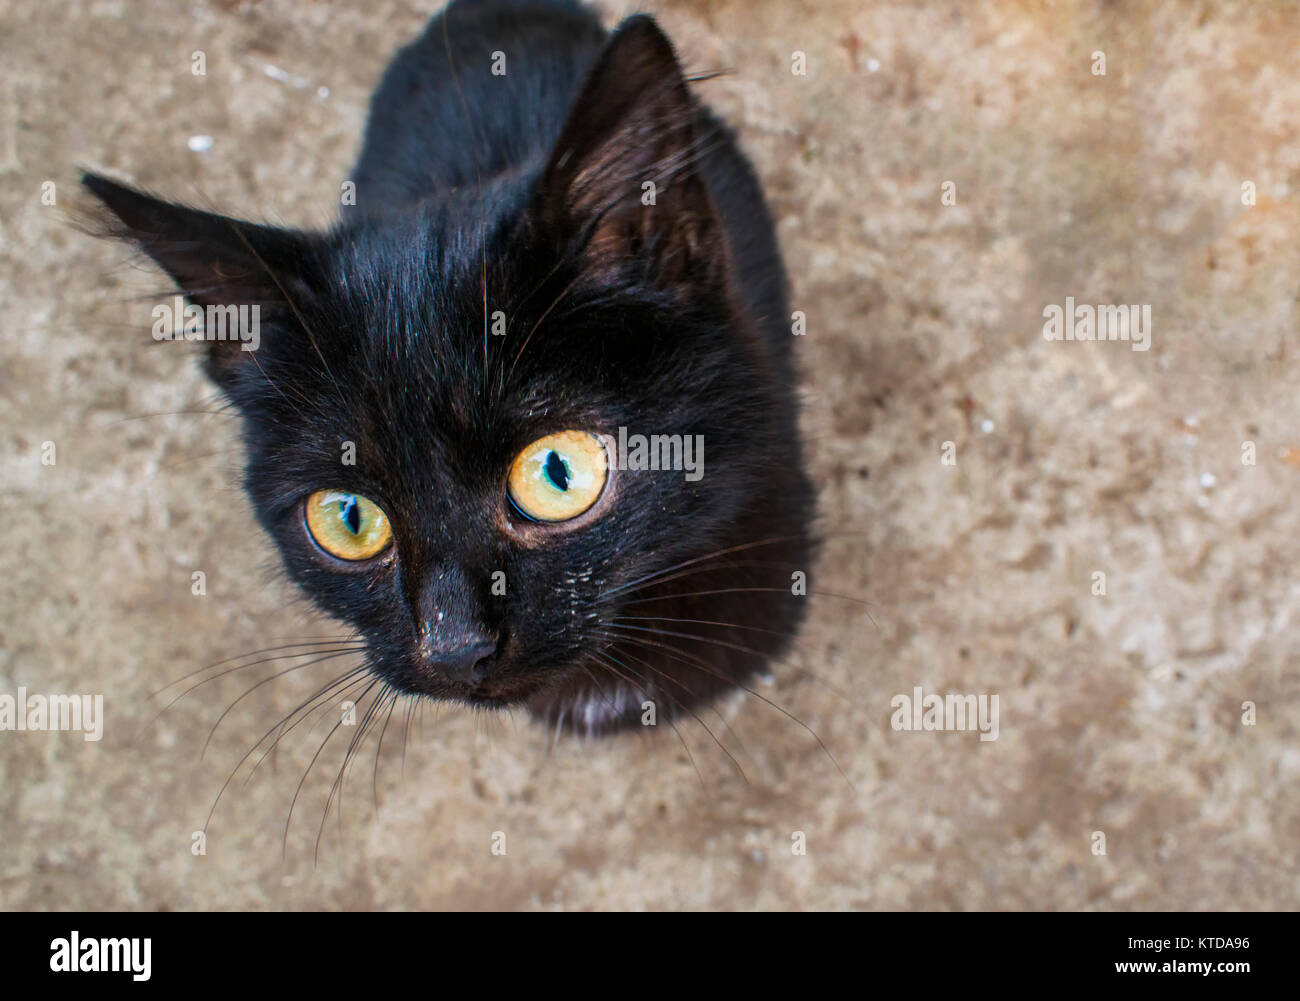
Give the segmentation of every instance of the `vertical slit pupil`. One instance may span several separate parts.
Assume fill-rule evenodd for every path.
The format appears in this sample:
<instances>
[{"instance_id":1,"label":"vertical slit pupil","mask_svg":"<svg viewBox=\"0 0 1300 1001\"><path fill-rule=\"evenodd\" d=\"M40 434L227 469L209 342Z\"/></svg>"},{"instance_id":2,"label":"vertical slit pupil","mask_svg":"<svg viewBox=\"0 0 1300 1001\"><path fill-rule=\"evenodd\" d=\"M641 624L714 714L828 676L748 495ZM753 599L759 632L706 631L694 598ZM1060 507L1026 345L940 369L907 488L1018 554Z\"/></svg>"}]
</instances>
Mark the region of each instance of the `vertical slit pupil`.
<instances>
[{"instance_id":1,"label":"vertical slit pupil","mask_svg":"<svg viewBox=\"0 0 1300 1001\"><path fill-rule=\"evenodd\" d=\"M567 491L569 480L569 471L563 460L556 451L551 451L548 455L545 465L545 470L548 477L555 486L562 491Z\"/></svg>"},{"instance_id":2,"label":"vertical slit pupil","mask_svg":"<svg viewBox=\"0 0 1300 1001\"><path fill-rule=\"evenodd\" d=\"M361 518L360 508L355 497L350 497L340 502L340 513L343 521L354 535L359 533Z\"/></svg>"}]
</instances>

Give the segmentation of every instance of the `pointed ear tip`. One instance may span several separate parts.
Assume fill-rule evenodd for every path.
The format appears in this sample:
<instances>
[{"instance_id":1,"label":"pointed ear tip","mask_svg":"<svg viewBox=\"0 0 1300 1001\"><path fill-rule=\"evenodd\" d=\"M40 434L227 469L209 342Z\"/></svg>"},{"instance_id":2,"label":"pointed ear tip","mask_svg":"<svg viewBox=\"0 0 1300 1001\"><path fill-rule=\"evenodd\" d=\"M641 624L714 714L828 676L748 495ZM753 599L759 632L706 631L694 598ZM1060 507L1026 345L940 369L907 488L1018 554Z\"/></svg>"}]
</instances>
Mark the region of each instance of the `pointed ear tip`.
<instances>
[{"instance_id":1,"label":"pointed ear tip","mask_svg":"<svg viewBox=\"0 0 1300 1001\"><path fill-rule=\"evenodd\" d=\"M79 166L79 182L82 189L90 194L100 198L102 200L100 183L103 179L98 175L91 171Z\"/></svg>"},{"instance_id":2,"label":"pointed ear tip","mask_svg":"<svg viewBox=\"0 0 1300 1001\"><path fill-rule=\"evenodd\" d=\"M80 174L80 182L83 187L93 192L97 192L112 184L107 178L87 168L79 166L77 168Z\"/></svg>"},{"instance_id":3,"label":"pointed ear tip","mask_svg":"<svg viewBox=\"0 0 1300 1001\"><path fill-rule=\"evenodd\" d=\"M79 167L81 189L87 193L77 199L77 217L79 227L89 235L104 239L129 239L132 234L121 213L121 195L125 189L114 181L89 169Z\"/></svg>"},{"instance_id":4,"label":"pointed ear tip","mask_svg":"<svg viewBox=\"0 0 1300 1001\"><path fill-rule=\"evenodd\" d=\"M626 17L619 25L614 34L616 40L630 40L640 45L653 47L659 50L660 54L676 59L676 55L673 45L652 15L641 13Z\"/></svg>"},{"instance_id":5,"label":"pointed ear tip","mask_svg":"<svg viewBox=\"0 0 1300 1001\"><path fill-rule=\"evenodd\" d=\"M102 202L107 203L115 196L133 192L125 186L91 170L79 167L81 186Z\"/></svg>"},{"instance_id":6,"label":"pointed ear tip","mask_svg":"<svg viewBox=\"0 0 1300 1001\"><path fill-rule=\"evenodd\" d=\"M137 218L139 201L148 198L134 189L87 168L79 167L81 189L88 194L77 199L79 224L84 231L96 237L110 239L136 239L138 235L131 220Z\"/></svg>"}]
</instances>

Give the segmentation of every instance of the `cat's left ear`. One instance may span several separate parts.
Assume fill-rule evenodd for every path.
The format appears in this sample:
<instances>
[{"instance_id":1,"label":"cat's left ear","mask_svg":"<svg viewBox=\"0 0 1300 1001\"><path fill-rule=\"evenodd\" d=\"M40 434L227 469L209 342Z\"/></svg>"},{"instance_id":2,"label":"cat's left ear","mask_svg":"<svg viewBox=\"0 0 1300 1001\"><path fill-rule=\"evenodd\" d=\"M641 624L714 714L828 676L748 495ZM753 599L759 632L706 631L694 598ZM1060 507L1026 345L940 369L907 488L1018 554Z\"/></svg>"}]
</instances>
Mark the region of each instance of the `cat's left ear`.
<instances>
[{"instance_id":1,"label":"cat's left ear","mask_svg":"<svg viewBox=\"0 0 1300 1001\"><path fill-rule=\"evenodd\" d=\"M242 221L165 201L92 173L83 174L82 183L108 210L97 229L99 234L132 242L172 277L186 298L201 306L256 306L274 313L294 309L295 297L308 294L302 271L306 246L304 236L293 231ZM208 371L222 385L253 358L253 352L242 350L240 340L209 340Z\"/></svg>"},{"instance_id":2,"label":"cat's left ear","mask_svg":"<svg viewBox=\"0 0 1300 1001\"><path fill-rule=\"evenodd\" d=\"M611 37L575 103L536 190L536 210L546 226L585 241L585 265L596 274L617 274L634 268L664 285L698 284L719 288L725 281L728 255L723 222L697 169L700 147L695 127L700 116L670 42L649 15L629 17Z\"/></svg>"}]
</instances>

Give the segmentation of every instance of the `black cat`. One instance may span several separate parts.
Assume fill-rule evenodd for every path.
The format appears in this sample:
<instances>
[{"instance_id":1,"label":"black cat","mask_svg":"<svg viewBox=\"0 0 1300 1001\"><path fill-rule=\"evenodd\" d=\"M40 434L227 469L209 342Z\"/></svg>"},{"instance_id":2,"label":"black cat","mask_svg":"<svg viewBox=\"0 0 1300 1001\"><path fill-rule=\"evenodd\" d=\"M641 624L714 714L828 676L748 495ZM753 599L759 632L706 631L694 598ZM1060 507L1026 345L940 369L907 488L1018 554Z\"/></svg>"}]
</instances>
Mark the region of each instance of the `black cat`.
<instances>
[{"instance_id":1,"label":"black cat","mask_svg":"<svg viewBox=\"0 0 1300 1001\"><path fill-rule=\"evenodd\" d=\"M339 223L326 234L267 227L183 207L87 173L83 182L105 205L108 232L138 245L198 307L258 307L259 341L210 340L207 371L241 414L248 458L245 489L290 574L322 609L355 627L380 690L490 707L523 706L551 724L591 734L678 716L744 684L785 649L803 614L813 500L799 448L786 278L759 184L726 128L692 97L669 42L649 16L630 17L608 36L589 9L561 0L457 0L395 58L375 96L360 161Z\"/></svg>"}]
</instances>

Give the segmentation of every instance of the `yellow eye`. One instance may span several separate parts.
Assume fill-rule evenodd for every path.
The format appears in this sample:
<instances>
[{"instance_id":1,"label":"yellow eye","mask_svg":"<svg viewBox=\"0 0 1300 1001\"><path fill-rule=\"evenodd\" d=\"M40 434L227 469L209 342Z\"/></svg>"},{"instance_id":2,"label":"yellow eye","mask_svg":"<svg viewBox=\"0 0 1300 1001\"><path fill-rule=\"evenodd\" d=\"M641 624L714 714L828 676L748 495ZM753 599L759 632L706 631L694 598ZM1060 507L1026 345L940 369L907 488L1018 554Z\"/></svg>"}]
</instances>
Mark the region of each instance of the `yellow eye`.
<instances>
[{"instance_id":1,"label":"yellow eye","mask_svg":"<svg viewBox=\"0 0 1300 1001\"><path fill-rule=\"evenodd\" d=\"M550 434L530 444L515 459L509 474L508 489L512 502L526 516L538 521L556 522L572 519L590 508L600 496L608 477L608 455L600 439L586 432L569 430Z\"/></svg>"},{"instance_id":2,"label":"yellow eye","mask_svg":"<svg viewBox=\"0 0 1300 1001\"><path fill-rule=\"evenodd\" d=\"M370 559L386 548L391 540L391 529L386 515L374 502L360 495L337 490L321 490L311 495L306 501L305 513L308 530L319 546L332 555L344 560L357 561Z\"/></svg>"}]
</instances>

